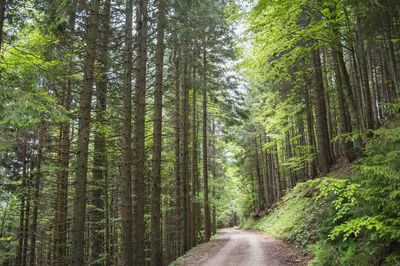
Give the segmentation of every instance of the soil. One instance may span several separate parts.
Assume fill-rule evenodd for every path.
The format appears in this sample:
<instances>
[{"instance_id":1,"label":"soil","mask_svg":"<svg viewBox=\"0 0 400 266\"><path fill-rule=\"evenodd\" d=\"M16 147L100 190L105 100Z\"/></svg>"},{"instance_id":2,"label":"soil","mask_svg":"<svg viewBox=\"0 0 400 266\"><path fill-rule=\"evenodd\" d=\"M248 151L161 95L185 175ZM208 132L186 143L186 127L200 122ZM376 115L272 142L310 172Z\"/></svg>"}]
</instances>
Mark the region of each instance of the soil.
<instances>
[{"instance_id":1,"label":"soil","mask_svg":"<svg viewBox=\"0 0 400 266\"><path fill-rule=\"evenodd\" d=\"M282 241L269 237L255 230L246 230L231 228L221 230L218 237L196 248L185 258L176 264L180 266L192 265L201 266L274 266L295 265L302 266L307 264L307 259L302 256L299 252Z\"/></svg>"}]
</instances>

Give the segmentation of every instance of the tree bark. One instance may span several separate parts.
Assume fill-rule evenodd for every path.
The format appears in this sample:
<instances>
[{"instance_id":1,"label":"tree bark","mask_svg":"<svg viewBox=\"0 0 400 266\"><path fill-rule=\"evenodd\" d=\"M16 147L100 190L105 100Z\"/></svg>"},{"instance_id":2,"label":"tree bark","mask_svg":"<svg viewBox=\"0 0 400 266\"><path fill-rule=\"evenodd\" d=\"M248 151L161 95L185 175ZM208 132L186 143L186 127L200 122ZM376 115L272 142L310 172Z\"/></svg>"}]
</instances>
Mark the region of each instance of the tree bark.
<instances>
[{"instance_id":1,"label":"tree bark","mask_svg":"<svg viewBox=\"0 0 400 266\"><path fill-rule=\"evenodd\" d=\"M334 49L332 54L333 60L333 65L335 76L335 83L339 108L339 116L340 134L348 134L352 131L350 122L347 114L349 113L345 102L345 97L343 89L342 77L339 64L339 58L338 51ZM353 156L351 152L352 142L346 140L341 138L340 142L343 150L346 157L349 161L353 161Z\"/></svg>"},{"instance_id":2,"label":"tree bark","mask_svg":"<svg viewBox=\"0 0 400 266\"><path fill-rule=\"evenodd\" d=\"M197 139L197 108L196 104L197 98L196 92L197 88L196 84L196 67L194 67L193 72L193 86L192 109L192 161L191 159L192 165L191 169L192 183L191 191L192 193L192 200L191 213L192 211L191 220L191 243L190 243L192 247L196 245L197 241L196 226L197 207L198 207L197 199L198 189L197 191L198 173L197 148L198 144Z\"/></svg>"},{"instance_id":3,"label":"tree bark","mask_svg":"<svg viewBox=\"0 0 400 266\"><path fill-rule=\"evenodd\" d=\"M104 3L104 8L102 14L102 25L101 40L99 50L99 59L100 67L99 72L100 74L97 82L96 95L96 125L94 134L93 177L92 203L94 207L91 213L92 226L91 229L92 233L91 258L90 256L91 265L102 265L101 259L101 254L103 253L104 239L104 224L103 220L105 215L103 197L105 193L104 185L105 181L105 173L107 165L105 128L106 124L105 118L107 106L107 91L108 81L107 77L109 68L108 55L108 47L110 32L110 15L111 5L110 0L106 0Z\"/></svg>"},{"instance_id":4,"label":"tree bark","mask_svg":"<svg viewBox=\"0 0 400 266\"><path fill-rule=\"evenodd\" d=\"M23 153L22 180L21 188L22 192L21 191L20 210L19 224L18 233L18 244L16 260L16 265L22 265L26 263L24 262L23 261L23 248L24 234L25 228L24 230L25 212L26 197L27 191L27 172L26 147L26 143L24 149Z\"/></svg>"},{"instance_id":5,"label":"tree bark","mask_svg":"<svg viewBox=\"0 0 400 266\"><path fill-rule=\"evenodd\" d=\"M270 198L269 196L268 185L269 187L267 168L266 170L266 165L264 157L264 150L263 145L262 136L260 133L259 137L260 143L260 156L263 176L263 180L265 197L265 208L268 209L271 205L269 198Z\"/></svg>"},{"instance_id":6,"label":"tree bark","mask_svg":"<svg viewBox=\"0 0 400 266\"><path fill-rule=\"evenodd\" d=\"M257 181L257 188L258 202L257 207L258 211L260 211L264 209L265 205L264 195L263 186L264 188L262 176L260 168L260 162L258 154L257 137L254 140L254 156L255 166Z\"/></svg>"},{"instance_id":7,"label":"tree bark","mask_svg":"<svg viewBox=\"0 0 400 266\"><path fill-rule=\"evenodd\" d=\"M100 0L91 0L88 20L87 24L86 43L86 56L84 64L84 73L83 84L80 97L79 122L79 129L77 154L76 175L75 192L74 196L73 211L72 237L71 258L71 265L76 266L80 266L85 264L84 250L85 242L84 234L85 230L86 206L86 192L87 180L88 158L89 133L90 129L91 100L93 91L94 73L94 65L96 54L96 45L98 28Z\"/></svg>"},{"instance_id":8,"label":"tree bark","mask_svg":"<svg viewBox=\"0 0 400 266\"><path fill-rule=\"evenodd\" d=\"M1 50L3 41L3 30L6 10L7 0L0 0L0 52L1 54Z\"/></svg>"},{"instance_id":9,"label":"tree bark","mask_svg":"<svg viewBox=\"0 0 400 266\"><path fill-rule=\"evenodd\" d=\"M132 117L132 92L133 52L132 20L133 12L133 0L127 0L125 8L125 32L124 81L123 104L123 118L122 133L123 145L122 149L121 188L121 208L122 228L121 232L122 244L122 265L134 265L133 256L132 214L132 143L132 127L131 123Z\"/></svg>"},{"instance_id":10,"label":"tree bark","mask_svg":"<svg viewBox=\"0 0 400 266\"><path fill-rule=\"evenodd\" d=\"M188 193L189 171L188 143L188 122L189 100L189 81L188 77L189 73L188 68L188 55L186 53L184 56L183 75L183 79L182 108L182 166L182 177L181 175L182 183L181 205L182 211L182 233L183 249L185 253L189 249L188 236L188 200L189 196ZM185 42L185 48L187 47L186 40Z\"/></svg>"},{"instance_id":11,"label":"tree bark","mask_svg":"<svg viewBox=\"0 0 400 266\"><path fill-rule=\"evenodd\" d=\"M59 133L60 131L58 153L56 190L54 227L55 231L54 236L54 257L53 261L54 265L63 265L67 264L67 239L68 223L67 219L68 209L68 186L70 147L70 121L61 122ZM68 77L65 84L65 88L63 88L63 93L61 103L64 109L69 112L71 108L71 104L72 78ZM71 35L75 32L76 8L76 1L73 1L71 10L69 16L69 29ZM69 37L68 42L68 48L71 49L73 40ZM72 63L70 58L68 63L70 71L72 68Z\"/></svg>"},{"instance_id":12,"label":"tree bark","mask_svg":"<svg viewBox=\"0 0 400 266\"><path fill-rule=\"evenodd\" d=\"M207 80L207 54L206 45L207 44L203 43L203 86L202 90L203 104L203 147L203 171L204 193L204 210L205 232L205 240L209 242L211 235L211 224L210 209L208 196L208 163L207 144L208 146L207 137L207 85L208 87Z\"/></svg>"},{"instance_id":13,"label":"tree bark","mask_svg":"<svg viewBox=\"0 0 400 266\"><path fill-rule=\"evenodd\" d=\"M317 129L317 136L319 152L319 157L320 173L323 175L327 174L332 163L330 147L329 143L330 143L328 131L326 110L325 95L322 74L319 49L314 48L311 52L311 62L313 69L314 104L315 108L316 121Z\"/></svg>"},{"instance_id":14,"label":"tree bark","mask_svg":"<svg viewBox=\"0 0 400 266\"><path fill-rule=\"evenodd\" d=\"M360 122L361 117L359 115L358 108L358 104L359 103L354 100L355 98L351 84L350 79L345 62L343 56L343 52L341 48L342 47L338 48L337 55L340 72L340 75L342 79L343 89L344 94L347 105L349 107L349 111L351 120L352 128L354 130L359 130L361 129Z\"/></svg>"},{"instance_id":15,"label":"tree bark","mask_svg":"<svg viewBox=\"0 0 400 266\"><path fill-rule=\"evenodd\" d=\"M373 111L374 121L375 128L379 128L380 126L378 111L377 102L377 84L376 79L377 81L375 67L373 67L373 58L371 52L372 48L368 48L368 69L371 77L372 103L372 107ZM374 48L376 49L376 45Z\"/></svg>"},{"instance_id":16,"label":"tree bark","mask_svg":"<svg viewBox=\"0 0 400 266\"><path fill-rule=\"evenodd\" d=\"M136 29L137 33L136 48L137 46L136 69L135 98L135 112L134 135L134 192L133 194L135 201L133 225L134 265L145 265L145 256L144 252L145 244L144 240L145 226L144 218L145 204L145 186L144 182L146 154L145 145L145 114L146 76L147 46L147 0L138 0L137 4L136 21L137 25Z\"/></svg>"},{"instance_id":17,"label":"tree bark","mask_svg":"<svg viewBox=\"0 0 400 266\"><path fill-rule=\"evenodd\" d=\"M34 169L33 157L32 160L31 165L29 173L30 178L27 179L26 195L27 195L26 199L25 218L24 224L23 228L24 228L23 235L23 239L22 260L22 265L26 265L28 263L27 259L28 253L27 255L28 247L28 240L30 231L29 228L30 215L31 207L31 194L32 184L31 184L33 177L33 173L32 173Z\"/></svg>"},{"instance_id":18,"label":"tree bark","mask_svg":"<svg viewBox=\"0 0 400 266\"><path fill-rule=\"evenodd\" d=\"M68 184L70 148L70 121L62 122L60 126L60 130L58 153L56 190L55 209L55 216L54 225L55 229L54 240L54 257L53 261L54 265L65 265L67 262L67 237L68 225L67 221L68 205L67 203L68 199ZM69 112L71 108L71 94L72 80L71 78L67 78L63 92L61 103L65 110ZM73 2L73 7L69 16L69 28L71 34L75 32L75 24L76 12L75 8L76 2ZM69 50L72 46L72 40L69 38ZM71 59L69 63L69 69L73 68L72 67Z\"/></svg>"},{"instance_id":19,"label":"tree bark","mask_svg":"<svg viewBox=\"0 0 400 266\"><path fill-rule=\"evenodd\" d=\"M305 100L306 110L307 122L308 142L309 147L313 147L311 151L314 154L316 148L315 139L313 117L313 113L310 101L309 88L307 85L304 91L305 93ZM310 163L310 173L311 178L316 178L317 175L316 162L315 158L313 158Z\"/></svg>"},{"instance_id":20,"label":"tree bark","mask_svg":"<svg viewBox=\"0 0 400 266\"><path fill-rule=\"evenodd\" d=\"M38 138L38 145L36 167L35 180L34 184L33 201L33 212L32 216L31 235L30 252L29 261L29 265L33 266L38 264L35 264L36 254L36 241L38 221L38 213L40 197L40 193L41 171L42 160L43 156L44 134L44 128L43 121L39 127Z\"/></svg>"},{"instance_id":21,"label":"tree bark","mask_svg":"<svg viewBox=\"0 0 400 266\"><path fill-rule=\"evenodd\" d=\"M275 198L274 198L273 179L273 173L272 160L271 153L267 150L269 149L265 149L265 161L267 172L267 183L268 185L267 190L268 188L269 201L271 205L274 203ZM265 132L264 133L264 140L267 144L268 140L268 139Z\"/></svg>"},{"instance_id":22,"label":"tree bark","mask_svg":"<svg viewBox=\"0 0 400 266\"><path fill-rule=\"evenodd\" d=\"M282 187L280 175L279 166L279 160L278 155L277 144L274 144L273 149L273 155L272 153L273 159L274 178L274 187L276 192L275 193L276 197L276 201L279 201L282 196Z\"/></svg>"},{"instance_id":23,"label":"tree bark","mask_svg":"<svg viewBox=\"0 0 400 266\"><path fill-rule=\"evenodd\" d=\"M353 91L354 101L356 108L359 124L359 129L361 130L365 129L366 125L365 124L366 120L364 119L363 100L363 95L361 89L361 81L359 65L357 62L355 53L355 49L353 49L350 53L350 58L351 70L350 72L353 85L352 87Z\"/></svg>"},{"instance_id":24,"label":"tree bark","mask_svg":"<svg viewBox=\"0 0 400 266\"><path fill-rule=\"evenodd\" d=\"M366 129L373 129L375 128L374 124L372 104L371 93L367 68L366 57L363 40L361 38L360 34L360 29L355 30L356 38L356 54L360 69L361 79L361 83L363 91L364 99L364 105L366 124ZM357 18L357 24L359 24L361 19Z\"/></svg>"},{"instance_id":25,"label":"tree bark","mask_svg":"<svg viewBox=\"0 0 400 266\"><path fill-rule=\"evenodd\" d=\"M162 235L161 228L161 162L162 128L162 108L163 86L163 73L164 47L165 12L165 0L158 0L158 14L157 37L157 42L155 58L156 64L155 82L154 111L153 142L152 180L151 211L151 265L155 266L159 265L163 265L163 257L161 235Z\"/></svg>"},{"instance_id":26,"label":"tree bark","mask_svg":"<svg viewBox=\"0 0 400 266\"><path fill-rule=\"evenodd\" d=\"M175 167L176 189L176 194L175 223L175 246L176 244L175 251L176 253L174 257L179 257L182 253L181 230L181 186L180 163L180 134L181 130L180 125L180 51L176 51L180 48L175 48L174 53L175 77L175 113Z\"/></svg>"}]
</instances>

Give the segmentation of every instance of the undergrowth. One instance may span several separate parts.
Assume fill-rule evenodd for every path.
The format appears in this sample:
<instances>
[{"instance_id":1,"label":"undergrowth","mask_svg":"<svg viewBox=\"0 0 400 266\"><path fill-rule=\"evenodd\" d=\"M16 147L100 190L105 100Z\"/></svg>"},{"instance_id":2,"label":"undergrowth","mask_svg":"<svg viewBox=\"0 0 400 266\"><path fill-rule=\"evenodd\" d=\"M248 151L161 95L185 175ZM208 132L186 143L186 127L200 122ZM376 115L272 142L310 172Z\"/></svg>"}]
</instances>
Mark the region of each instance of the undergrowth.
<instances>
[{"instance_id":1,"label":"undergrowth","mask_svg":"<svg viewBox=\"0 0 400 266\"><path fill-rule=\"evenodd\" d=\"M286 195L275 210L257 221L248 219L241 226L246 229L258 229L274 237L282 239L295 244L297 248L302 249L305 253L312 252L314 257L308 265L400 265L400 120L397 116L395 122L372 132L374 137L369 137L363 151L364 157L360 159L360 163L355 167L353 176L336 178L330 177L319 178L298 184L293 190Z\"/></svg>"}]
</instances>

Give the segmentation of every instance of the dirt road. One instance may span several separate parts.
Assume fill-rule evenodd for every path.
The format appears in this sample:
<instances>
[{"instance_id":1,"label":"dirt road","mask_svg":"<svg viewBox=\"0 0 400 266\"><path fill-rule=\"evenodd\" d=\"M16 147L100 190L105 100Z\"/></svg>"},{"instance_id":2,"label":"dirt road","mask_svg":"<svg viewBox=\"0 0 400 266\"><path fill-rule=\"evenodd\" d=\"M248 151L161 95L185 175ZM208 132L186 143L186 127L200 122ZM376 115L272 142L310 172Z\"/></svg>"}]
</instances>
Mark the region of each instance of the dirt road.
<instances>
[{"instance_id":1,"label":"dirt road","mask_svg":"<svg viewBox=\"0 0 400 266\"><path fill-rule=\"evenodd\" d=\"M188 257L178 263L179 266L194 265L201 266L263 266L306 265L300 255L294 250L281 241L267 237L259 232L231 228L221 230L219 236L213 240L193 250Z\"/></svg>"}]
</instances>

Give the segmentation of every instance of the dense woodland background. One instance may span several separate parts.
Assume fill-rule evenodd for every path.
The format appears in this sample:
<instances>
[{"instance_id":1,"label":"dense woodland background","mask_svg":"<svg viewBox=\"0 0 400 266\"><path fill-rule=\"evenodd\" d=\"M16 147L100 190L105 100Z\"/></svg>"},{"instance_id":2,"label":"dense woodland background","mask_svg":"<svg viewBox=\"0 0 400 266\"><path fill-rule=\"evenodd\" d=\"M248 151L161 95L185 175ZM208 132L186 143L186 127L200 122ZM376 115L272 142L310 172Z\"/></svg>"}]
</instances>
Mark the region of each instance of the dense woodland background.
<instances>
[{"instance_id":1,"label":"dense woodland background","mask_svg":"<svg viewBox=\"0 0 400 266\"><path fill-rule=\"evenodd\" d=\"M218 228L234 226L248 216L271 211L286 193L302 182L327 175L341 165L357 165L358 176L350 181L332 181L324 187L325 196L340 195L340 204L335 200L328 244L335 250L340 241L351 244L353 252L365 252L376 263L399 261L400 225L400 168L399 92L400 88L400 3L395 0L364 1L360 0L324 1L284 0L234 1L120 0L40 0L26 1L0 0L0 265L166 265L200 243L208 241Z\"/></svg>"}]
</instances>

